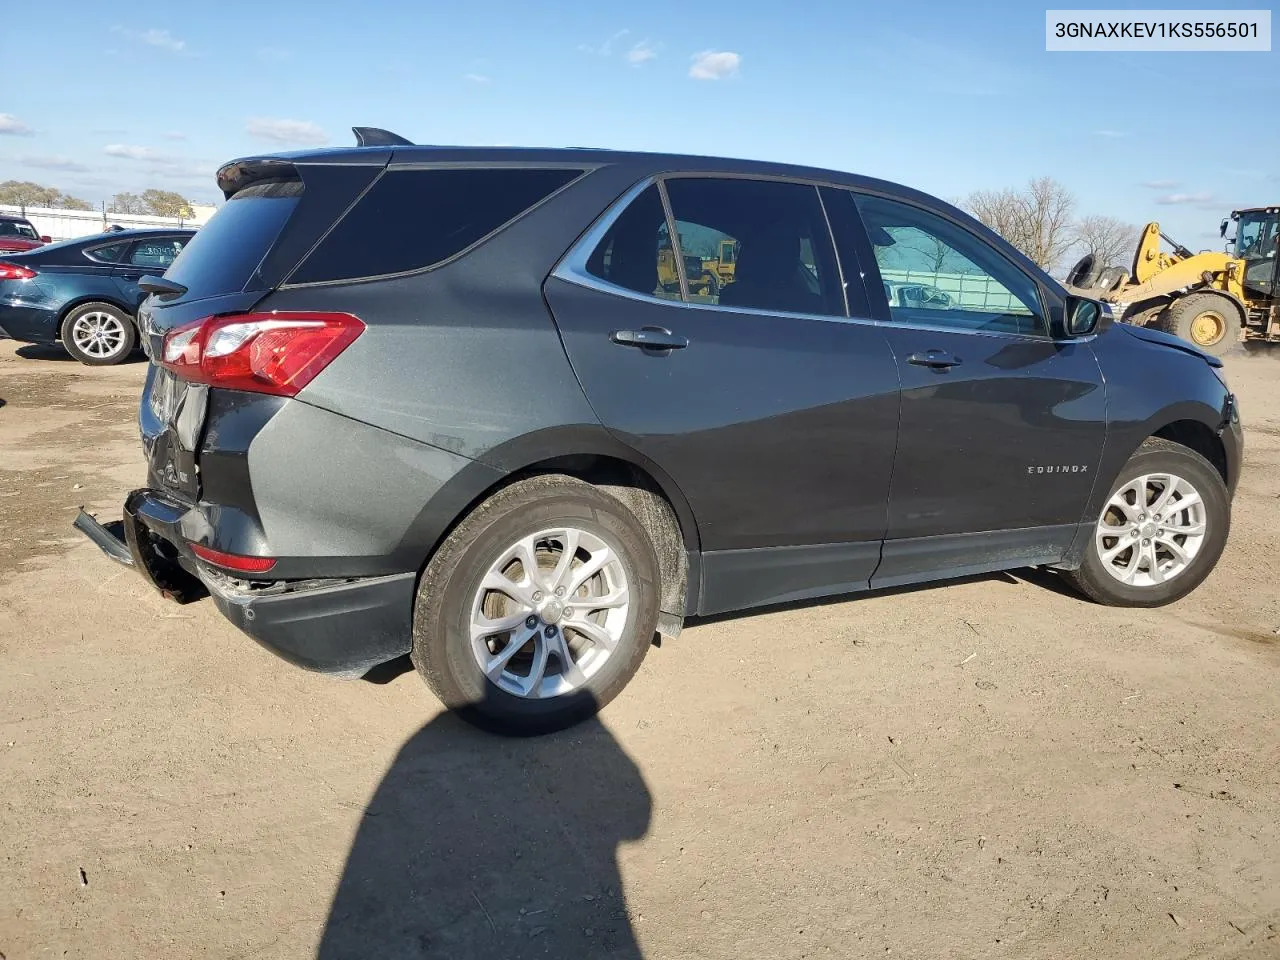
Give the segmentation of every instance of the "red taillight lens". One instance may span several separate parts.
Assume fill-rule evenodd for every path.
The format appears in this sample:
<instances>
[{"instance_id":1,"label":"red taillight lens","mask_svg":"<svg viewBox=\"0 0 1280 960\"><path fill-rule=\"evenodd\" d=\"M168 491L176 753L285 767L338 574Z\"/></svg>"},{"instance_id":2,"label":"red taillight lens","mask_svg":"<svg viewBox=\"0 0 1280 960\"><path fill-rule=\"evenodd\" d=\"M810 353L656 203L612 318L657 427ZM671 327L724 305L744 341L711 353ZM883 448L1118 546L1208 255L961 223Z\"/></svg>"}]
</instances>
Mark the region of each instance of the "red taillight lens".
<instances>
[{"instance_id":1,"label":"red taillight lens","mask_svg":"<svg viewBox=\"0 0 1280 960\"><path fill-rule=\"evenodd\" d=\"M33 278L37 275L36 272L26 267L11 263L0 261L0 280L25 280Z\"/></svg>"},{"instance_id":2,"label":"red taillight lens","mask_svg":"<svg viewBox=\"0 0 1280 960\"><path fill-rule=\"evenodd\" d=\"M191 543L191 550L200 558L210 563L228 570L251 573L260 573L268 571L276 564L275 558L267 558L237 555L219 551L203 545Z\"/></svg>"},{"instance_id":3,"label":"red taillight lens","mask_svg":"<svg viewBox=\"0 0 1280 960\"><path fill-rule=\"evenodd\" d=\"M160 357L161 364L188 380L223 388L293 397L361 334L366 326L351 314L286 312L214 316L167 332Z\"/></svg>"}]
</instances>

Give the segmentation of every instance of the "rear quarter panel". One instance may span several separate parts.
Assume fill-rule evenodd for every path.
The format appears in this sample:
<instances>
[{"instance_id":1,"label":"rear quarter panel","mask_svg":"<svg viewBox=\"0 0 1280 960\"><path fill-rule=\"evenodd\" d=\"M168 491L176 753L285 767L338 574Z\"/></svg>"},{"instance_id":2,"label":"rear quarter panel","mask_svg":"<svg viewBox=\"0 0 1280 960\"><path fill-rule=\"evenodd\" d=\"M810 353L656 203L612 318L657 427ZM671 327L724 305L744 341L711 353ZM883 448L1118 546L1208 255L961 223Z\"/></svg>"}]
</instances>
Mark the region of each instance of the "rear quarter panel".
<instances>
[{"instance_id":1,"label":"rear quarter panel","mask_svg":"<svg viewBox=\"0 0 1280 960\"><path fill-rule=\"evenodd\" d=\"M368 327L359 339L298 395L305 402L507 471L526 465L518 462L543 449L542 457L579 452L520 440L556 430L555 444L563 443L565 428L581 427L587 434L601 429L568 363L560 338L542 294L542 283L560 256L606 206L632 183L635 175L612 166L595 170L461 258L431 270L387 279L283 288L265 298L259 309L347 311L359 317Z\"/></svg>"}]
</instances>

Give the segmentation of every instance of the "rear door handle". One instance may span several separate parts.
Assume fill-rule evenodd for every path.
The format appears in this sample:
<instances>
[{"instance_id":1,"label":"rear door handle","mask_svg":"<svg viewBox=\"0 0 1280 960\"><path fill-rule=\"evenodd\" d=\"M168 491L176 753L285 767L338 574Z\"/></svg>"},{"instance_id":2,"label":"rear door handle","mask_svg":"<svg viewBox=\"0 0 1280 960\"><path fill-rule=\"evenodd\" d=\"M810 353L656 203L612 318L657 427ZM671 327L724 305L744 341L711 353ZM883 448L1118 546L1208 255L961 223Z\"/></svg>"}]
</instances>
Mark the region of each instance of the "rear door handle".
<instances>
[{"instance_id":1,"label":"rear door handle","mask_svg":"<svg viewBox=\"0 0 1280 960\"><path fill-rule=\"evenodd\" d=\"M924 366L937 370L944 370L960 364L962 361L954 355L941 350L932 349L922 353L915 353L907 357L907 362L914 365Z\"/></svg>"},{"instance_id":2,"label":"rear door handle","mask_svg":"<svg viewBox=\"0 0 1280 960\"><path fill-rule=\"evenodd\" d=\"M682 349L688 346L689 342L687 338L674 334L669 329L647 326L638 330L619 330L611 333L610 338L614 343L656 350Z\"/></svg>"}]
</instances>

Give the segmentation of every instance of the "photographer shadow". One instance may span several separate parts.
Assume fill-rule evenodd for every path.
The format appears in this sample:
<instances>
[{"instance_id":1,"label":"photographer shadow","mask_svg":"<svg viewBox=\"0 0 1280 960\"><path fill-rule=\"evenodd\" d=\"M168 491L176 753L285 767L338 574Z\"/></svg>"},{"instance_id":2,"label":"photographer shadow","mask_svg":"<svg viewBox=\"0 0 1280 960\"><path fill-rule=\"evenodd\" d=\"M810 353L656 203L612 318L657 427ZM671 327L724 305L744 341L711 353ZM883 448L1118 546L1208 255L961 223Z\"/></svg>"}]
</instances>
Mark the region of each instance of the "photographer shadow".
<instances>
[{"instance_id":1,"label":"photographer shadow","mask_svg":"<svg viewBox=\"0 0 1280 960\"><path fill-rule=\"evenodd\" d=\"M442 713L405 743L365 811L335 895L318 952L319 960L448 958L452 960L518 960L525 957L641 958L629 921L617 861L618 845L644 837L650 820L651 798L640 771L599 721L593 718L566 731L537 738L505 739L472 728L451 713Z\"/></svg>"}]
</instances>

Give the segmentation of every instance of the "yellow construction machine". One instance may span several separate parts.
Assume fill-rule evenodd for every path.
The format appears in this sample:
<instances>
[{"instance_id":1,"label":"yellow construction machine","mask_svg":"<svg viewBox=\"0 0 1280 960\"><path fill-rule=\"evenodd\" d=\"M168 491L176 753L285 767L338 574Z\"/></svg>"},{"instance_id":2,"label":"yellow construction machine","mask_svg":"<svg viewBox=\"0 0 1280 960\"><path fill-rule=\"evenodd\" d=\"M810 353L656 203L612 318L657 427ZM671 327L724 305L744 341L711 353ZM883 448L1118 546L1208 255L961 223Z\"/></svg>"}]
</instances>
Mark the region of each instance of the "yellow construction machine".
<instances>
[{"instance_id":1,"label":"yellow construction machine","mask_svg":"<svg viewBox=\"0 0 1280 960\"><path fill-rule=\"evenodd\" d=\"M702 259L703 268L715 275L721 287L733 282L735 278L736 267L737 241L726 238L720 240L717 256Z\"/></svg>"},{"instance_id":2,"label":"yellow construction machine","mask_svg":"<svg viewBox=\"0 0 1280 960\"><path fill-rule=\"evenodd\" d=\"M714 272L706 268L702 259L694 255L683 256L686 277L690 296L702 299L713 299L719 296L720 285L719 278ZM659 247L657 264L659 285L663 292L679 294L680 286L679 275L674 252L669 244L664 243Z\"/></svg>"},{"instance_id":3,"label":"yellow construction machine","mask_svg":"<svg viewBox=\"0 0 1280 960\"><path fill-rule=\"evenodd\" d=\"M1071 269L1066 284L1087 296L1113 303L1117 318L1129 323L1152 326L1182 338L1211 353L1221 355L1242 339L1280 342L1280 205L1236 210L1221 223L1220 233L1225 239L1230 223L1236 223L1235 237L1227 243L1228 252L1193 252L1163 235L1158 223L1149 223L1143 230L1130 270L1100 265L1088 254ZM1167 252L1161 249L1162 238L1172 249Z\"/></svg>"}]
</instances>

